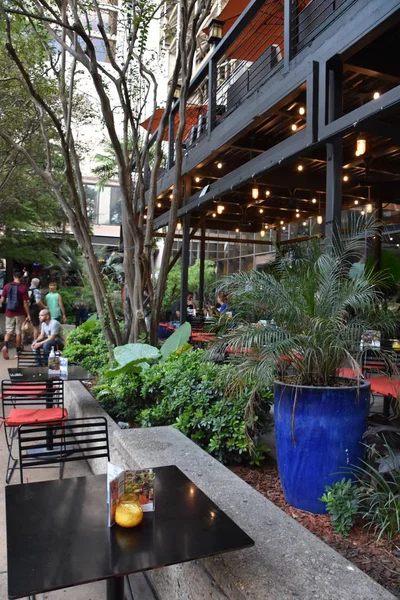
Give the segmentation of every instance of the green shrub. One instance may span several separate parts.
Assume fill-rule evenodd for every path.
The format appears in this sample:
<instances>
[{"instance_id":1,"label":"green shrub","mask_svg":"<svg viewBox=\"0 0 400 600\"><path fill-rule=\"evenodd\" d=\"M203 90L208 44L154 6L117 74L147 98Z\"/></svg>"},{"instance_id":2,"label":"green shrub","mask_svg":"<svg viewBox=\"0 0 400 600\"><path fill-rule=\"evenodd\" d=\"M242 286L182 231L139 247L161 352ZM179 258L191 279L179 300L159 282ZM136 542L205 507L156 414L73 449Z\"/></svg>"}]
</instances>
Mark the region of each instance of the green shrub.
<instances>
[{"instance_id":1,"label":"green shrub","mask_svg":"<svg viewBox=\"0 0 400 600\"><path fill-rule=\"evenodd\" d=\"M119 421L132 422L136 420L139 411L144 405L141 393L141 381L140 374L130 373L123 373L111 379L103 377L93 389L93 393L102 406L114 420Z\"/></svg>"},{"instance_id":2,"label":"green shrub","mask_svg":"<svg viewBox=\"0 0 400 600\"><path fill-rule=\"evenodd\" d=\"M101 330L99 322L94 321L88 321L70 332L67 337L66 343L63 354L70 362L80 364L92 374L100 374L110 360L110 356L108 347Z\"/></svg>"},{"instance_id":3,"label":"green shrub","mask_svg":"<svg viewBox=\"0 0 400 600\"><path fill-rule=\"evenodd\" d=\"M273 396L269 395L269 400L254 416L252 422L245 418L245 410L248 403L249 394L245 391L226 399L223 389L218 385L218 372L221 367L204 360L204 352L200 350L171 357L168 361L155 365L142 374L142 394L145 402L151 405L140 411L139 417L141 426L173 425L220 461L226 463L239 462L251 458L254 463L259 463L265 452L265 447L257 443L258 434L267 421L266 414Z\"/></svg>"},{"instance_id":4,"label":"green shrub","mask_svg":"<svg viewBox=\"0 0 400 600\"><path fill-rule=\"evenodd\" d=\"M354 524L355 519L359 511L359 488L352 483L351 479L346 480L344 477L340 482L336 482L331 486L326 486L324 495L319 499L326 504L326 510L331 516L331 520L334 531L339 534L347 536Z\"/></svg>"}]
</instances>

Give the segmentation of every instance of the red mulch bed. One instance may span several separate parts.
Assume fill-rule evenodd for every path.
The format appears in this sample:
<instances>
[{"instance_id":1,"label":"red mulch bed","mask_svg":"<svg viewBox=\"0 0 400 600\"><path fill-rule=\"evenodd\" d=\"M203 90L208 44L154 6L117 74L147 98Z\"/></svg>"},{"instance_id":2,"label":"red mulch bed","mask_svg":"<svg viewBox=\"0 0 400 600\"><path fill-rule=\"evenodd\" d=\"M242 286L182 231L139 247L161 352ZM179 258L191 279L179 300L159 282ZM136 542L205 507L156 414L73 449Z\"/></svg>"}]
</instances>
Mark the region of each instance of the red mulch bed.
<instances>
[{"instance_id":1,"label":"red mulch bed","mask_svg":"<svg viewBox=\"0 0 400 600\"><path fill-rule=\"evenodd\" d=\"M263 466L256 468L241 466L230 467L233 472L306 528L350 561L398 598L400 599L400 543L398 539L396 544L392 544L383 538L378 544L375 537L362 523L354 527L347 537L334 533L330 521L329 515L314 515L289 506L284 499L276 464L268 460Z\"/></svg>"}]
</instances>

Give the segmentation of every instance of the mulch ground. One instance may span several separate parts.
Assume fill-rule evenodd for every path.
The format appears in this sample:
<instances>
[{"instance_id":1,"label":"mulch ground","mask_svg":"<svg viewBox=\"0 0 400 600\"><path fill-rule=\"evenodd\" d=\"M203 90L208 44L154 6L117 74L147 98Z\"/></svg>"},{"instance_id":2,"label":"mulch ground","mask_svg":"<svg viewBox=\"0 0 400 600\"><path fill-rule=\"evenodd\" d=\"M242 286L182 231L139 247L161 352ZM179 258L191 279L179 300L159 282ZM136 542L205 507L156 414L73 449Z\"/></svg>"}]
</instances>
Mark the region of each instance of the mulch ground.
<instances>
[{"instance_id":1,"label":"mulch ground","mask_svg":"<svg viewBox=\"0 0 400 600\"><path fill-rule=\"evenodd\" d=\"M381 540L378 544L373 533L363 526L362 522L354 527L347 537L334 533L330 521L329 515L314 515L294 508L287 504L284 498L276 464L269 460L260 467L256 468L241 466L230 467L232 471L306 528L350 561L398 598L400 599L400 539L394 545L385 540Z\"/></svg>"}]
</instances>

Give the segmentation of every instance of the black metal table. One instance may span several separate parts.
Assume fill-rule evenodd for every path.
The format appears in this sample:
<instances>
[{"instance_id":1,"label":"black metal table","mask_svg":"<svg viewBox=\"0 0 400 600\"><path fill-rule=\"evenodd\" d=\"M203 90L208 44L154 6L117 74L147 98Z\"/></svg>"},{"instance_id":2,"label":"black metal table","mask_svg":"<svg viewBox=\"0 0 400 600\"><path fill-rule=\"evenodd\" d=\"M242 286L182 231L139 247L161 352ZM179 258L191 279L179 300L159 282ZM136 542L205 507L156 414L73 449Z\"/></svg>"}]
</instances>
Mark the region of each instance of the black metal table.
<instances>
[{"instance_id":1,"label":"black metal table","mask_svg":"<svg viewBox=\"0 0 400 600\"><path fill-rule=\"evenodd\" d=\"M58 375L53 373L49 373L48 367L45 366L37 367L9 368L8 371L11 381L16 382L20 382L45 381L55 379L61 379L66 381L83 380L88 380L94 377L82 367L78 365L69 365L67 373Z\"/></svg>"},{"instance_id":2,"label":"black metal table","mask_svg":"<svg viewBox=\"0 0 400 600\"><path fill-rule=\"evenodd\" d=\"M136 528L124 529L115 524L112 528L107 527L106 479L104 475L9 486L6 490L7 553L8 567L8 598L14 599L100 580L107 579L107 600L124 600L124 575L175 564L253 546L253 540L175 466L155 468L155 512L144 514L143 522Z\"/></svg>"}]
</instances>

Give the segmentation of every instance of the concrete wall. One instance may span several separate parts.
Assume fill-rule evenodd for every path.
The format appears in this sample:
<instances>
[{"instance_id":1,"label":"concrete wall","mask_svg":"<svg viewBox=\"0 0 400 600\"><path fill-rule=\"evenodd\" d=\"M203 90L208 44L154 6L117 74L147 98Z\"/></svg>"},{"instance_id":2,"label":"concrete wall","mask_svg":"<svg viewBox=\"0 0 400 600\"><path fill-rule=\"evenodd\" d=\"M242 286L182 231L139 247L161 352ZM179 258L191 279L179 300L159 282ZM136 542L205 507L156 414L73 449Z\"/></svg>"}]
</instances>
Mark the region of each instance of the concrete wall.
<instances>
[{"instance_id":1,"label":"concrete wall","mask_svg":"<svg viewBox=\"0 0 400 600\"><path fill-rule=\"evenodd\" d=\"M178 431L170 426L147 429L122 430L108 417L113 462L121 466L133 468L155 467L175 464L256 541L253 548L148 572L147 576L160 600L287 600L296 598L300 600L395 600L393 596L344 558L300 525ZM66 388L66 406L71 417L106 414L80 383L67 383ZM105 460L99 459L94 466L95 472L105 472Z\"/></svg>"}]
</instances>

